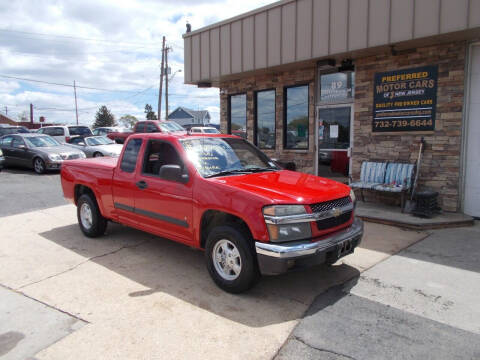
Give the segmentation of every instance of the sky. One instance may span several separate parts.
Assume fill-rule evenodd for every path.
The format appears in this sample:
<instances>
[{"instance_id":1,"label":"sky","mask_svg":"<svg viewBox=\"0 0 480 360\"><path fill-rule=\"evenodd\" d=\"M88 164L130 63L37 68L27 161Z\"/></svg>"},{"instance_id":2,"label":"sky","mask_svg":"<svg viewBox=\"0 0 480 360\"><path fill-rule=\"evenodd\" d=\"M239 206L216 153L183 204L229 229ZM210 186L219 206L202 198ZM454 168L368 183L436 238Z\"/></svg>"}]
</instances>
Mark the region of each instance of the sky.
<instances>
[{"instance_id":1,"label":"sky","mask_svg":"<svg viewBox=\"0 0 480 360\"><path fill-rule=\"evenodd\" d=\"M5 114L15 120L25 111L29 117L30 102L34 107L34 121L38 122L39 116L45 116L46 122L65 123L76 123L73 82L76 82L79 123L89 125L94 122L95 114L101 105L106 105L117 118L129 114L144 120L144 107L148 102L157 112L162 36L166 36L166 42L172 49L168 56L172 77L169 86L169 111L174 110L178 106L183 106L196 110L209 110L213 123L219 123L219 93L217 88L199 89L195 86L184 84L183 53L183 35L187 20L194 30L274 2L270 0L159 0L130 1L110 0L44 0L38 1L17 0L13 1L0 1L0 12L3 16L0 26L0 113ZM162 114L164 119L165 105L163 101Z\"/></svg>"}]
</instances>

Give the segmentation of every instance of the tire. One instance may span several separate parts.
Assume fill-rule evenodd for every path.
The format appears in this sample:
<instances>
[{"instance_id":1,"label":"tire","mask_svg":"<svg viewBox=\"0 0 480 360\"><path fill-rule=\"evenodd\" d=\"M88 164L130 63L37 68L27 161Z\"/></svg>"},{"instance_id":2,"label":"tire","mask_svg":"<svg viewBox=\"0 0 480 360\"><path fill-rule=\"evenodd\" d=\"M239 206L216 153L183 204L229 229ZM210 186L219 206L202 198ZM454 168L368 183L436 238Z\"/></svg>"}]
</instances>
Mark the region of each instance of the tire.
<instances>
[{"instance_id":1,"label":"tire","mask_svg":"<svg viewBox=\"0 0 480 360\"><path fill-rule=\"evenodd\" d=\"M38 174L44 174L46 170L46 166L44 160L38 157L35 157L33 161L33 165L34 171Z\"/></svg>"},{"instance_id":2,"label":"tire","mask_svg":"<svg viewBox=\"0 0 480 360\"><path fill-rule=\"evenodd\" d=\"M205 257L207 268L214 282L223 290L230 293L241 293L253 287L259 279L259 272L252 241L241 226L234 224L221 225L212 229L209 234L206 242Z\"/></svg>"},{"instance_id":3,"label":"tire","mask_svg":"<svg viewBox=\"0 0 480 360\"><path fill-rule=\"evenodd\" d=\"M99 152L95 152L93 155L93 157L103 157L103 154Z\"/></svg>"},{"instance_id":4,"label":"tire","mask_svg":"<svg viewBox=\"0 0 480 360\"><path fill-rule=\"evenodd\" d=\"M107 226L107 219L102 216L100 212L96 201L90 194L84 194L80 196L77 202L77 217L80 228L84 234L88 237L93 238L101 236L105 233Z\"/></svg>"}]
</instances>

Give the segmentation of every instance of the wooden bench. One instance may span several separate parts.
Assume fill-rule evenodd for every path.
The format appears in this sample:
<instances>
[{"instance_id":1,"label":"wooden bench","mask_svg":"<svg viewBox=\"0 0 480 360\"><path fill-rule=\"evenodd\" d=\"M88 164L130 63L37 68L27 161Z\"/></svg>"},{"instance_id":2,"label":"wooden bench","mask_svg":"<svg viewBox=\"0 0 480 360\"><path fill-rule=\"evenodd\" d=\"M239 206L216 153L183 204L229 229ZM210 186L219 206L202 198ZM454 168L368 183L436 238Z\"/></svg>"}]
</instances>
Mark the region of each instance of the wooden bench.
<instances>
[{"instance_id":1,"label":"wooden bench","mask_svg":"<svg viewBox=\"0 0 480 360\"><path fill-rule=\"evenodd\" d=\"M403 213L405 206L405 202L406 196L410 190L412 185L412 180L415 166L412 164L388 162L365 162L362 163L360 177L360 181L351 183L350 186L353 189L360 189L361 193L362 201L365 201L363 191L365 189L384 192L399 193L401 196L401 208Z\"/></svg>"}]
</instances>

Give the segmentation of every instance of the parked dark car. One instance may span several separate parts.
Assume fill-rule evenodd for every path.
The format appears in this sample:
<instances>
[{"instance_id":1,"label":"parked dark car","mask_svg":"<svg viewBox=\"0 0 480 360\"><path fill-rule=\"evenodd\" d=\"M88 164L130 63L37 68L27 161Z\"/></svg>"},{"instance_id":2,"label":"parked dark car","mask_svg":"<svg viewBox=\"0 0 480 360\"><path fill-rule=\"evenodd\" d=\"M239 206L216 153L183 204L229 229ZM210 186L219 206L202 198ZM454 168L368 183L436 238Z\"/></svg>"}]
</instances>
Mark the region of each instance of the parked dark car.
<instances>
[{"instance_id":1,"label":"parked dark car","mask_svg":"<svg viewBox=\"0 0 480 360\"><path fill-rule=\"evenodd\" d=\"M126 128L114 127L99 127L97 128L96 128L92 131L93 135L103 136L113 132L124 133L131 132L131 129Z\"/></svg>"},{"instance_id":2,"label":"parked dark car","mask_svg":"<svg viewBox=\"0 0 480 360\"><path fill-rule=\"evenodd\" d=\"M0 150L0 172L3 168L3 166L5 159L3 155L3 153L1 149Z\"/></svg>"},{"instance_id":3,"label":"parked dark car","mask_svg":"<svg viewBox=\"0 0 480 360\"><path fill-rule=\"evenodd\" d=\"M27 134L17 134L7 135L0 137L0 148L4 154L5 162L5 166L20 166L34 169L37 173L41 174L49 170L59 170L64 160L77 159L86 157L82 151L73 148L69 146L63 145L50 136L46 135L29 133Z\"/></svg>"},{"instance_id":4,"label":"parked dark car","mask_svg":"<svg viewBox=\"0 0 480 360\"><path fill-rule=\"evenodd\" d=\"M30 133L30 132L26 127L22 126L2 126L4 127L0 127L0 136L11 134L24 133Z\"/></svg>"}]
</instances>

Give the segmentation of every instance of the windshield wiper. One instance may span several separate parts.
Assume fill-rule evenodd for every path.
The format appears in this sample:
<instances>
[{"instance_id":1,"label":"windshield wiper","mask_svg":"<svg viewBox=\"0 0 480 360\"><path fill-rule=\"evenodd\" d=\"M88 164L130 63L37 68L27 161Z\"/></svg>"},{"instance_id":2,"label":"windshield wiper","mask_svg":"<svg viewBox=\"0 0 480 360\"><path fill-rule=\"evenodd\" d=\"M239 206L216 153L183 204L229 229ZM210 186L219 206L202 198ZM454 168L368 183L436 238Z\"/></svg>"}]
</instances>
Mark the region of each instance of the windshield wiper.
<instances>
[{"instance_id":1,"label":"windshield wiper","mask_svg":"<svg viewBox=\"0 0 480 360\"><path fill-rule=\"evenodd\" d=\"M239 169L227 170L212 174L205 176L205 178L209 178L213 177L229 175L234 174L245 174L257 172L268 171L276 171L279 169L275 168L267 168L256 167L252 168L247 168Z\"/></svg>"},{"instance_id":2,"label":"windshield wiper","mask_svg":"<svg viewBox=\"0 0 480 360\"><path fill-rule=\"evenodd\" d=\"M235 169L231 170L227 170L219 172L205 176L205 178L209 178L214 177L227 175L234 174L248 173L250 172L246 169Z\"/></svg>"},{"instance_id":3,"label":"windshield wiper","mask_svg":"<svg viewBox=\"0 0 480 360\"><path fill-rule=\"evenodd\" d=\"M253 168L249 168L243 169L244 171L253 172L271 171L277 171L278 169L274 167L251 167Z\"/></svg>"}]
</instances>

